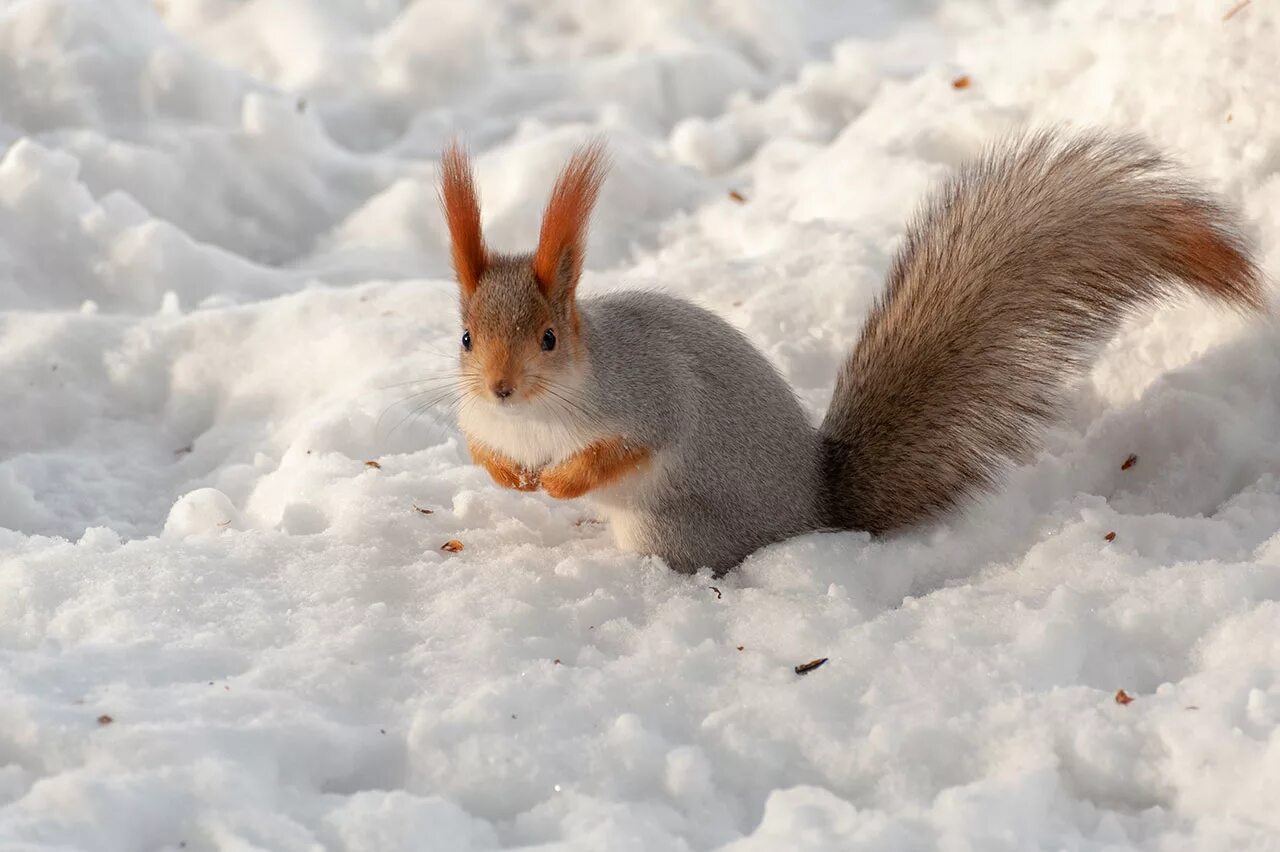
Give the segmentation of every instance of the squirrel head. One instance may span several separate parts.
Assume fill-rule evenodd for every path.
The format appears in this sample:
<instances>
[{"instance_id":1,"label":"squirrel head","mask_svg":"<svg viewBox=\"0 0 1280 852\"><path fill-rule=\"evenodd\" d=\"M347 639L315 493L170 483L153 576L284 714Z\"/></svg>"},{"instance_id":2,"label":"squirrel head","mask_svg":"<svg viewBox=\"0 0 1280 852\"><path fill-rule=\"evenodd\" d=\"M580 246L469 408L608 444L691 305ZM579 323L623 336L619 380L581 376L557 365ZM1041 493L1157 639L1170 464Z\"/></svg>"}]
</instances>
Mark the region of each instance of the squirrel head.
<instances>
[{"instance_id":1,"label":"squirrel head","mask_svg":"<svg viewBox=\"0 0 1280 852\"><path fill-rule=\"evenodd\" d=\"M499 255L488 252L480 225L480 209L468 154L455 143L448 146L441 160L440 195L451 238L453 267L460 287L463 333L460 341L462 377L471 393L503 405L530 400L558 384L558 379L581 363L585 355L581 344L575 295L582 268L590 214L604 179L607 159L603 146L594 142L577 150L559 175L546 208L536 249L532 254Z\"/></svg>"}]
</instances>

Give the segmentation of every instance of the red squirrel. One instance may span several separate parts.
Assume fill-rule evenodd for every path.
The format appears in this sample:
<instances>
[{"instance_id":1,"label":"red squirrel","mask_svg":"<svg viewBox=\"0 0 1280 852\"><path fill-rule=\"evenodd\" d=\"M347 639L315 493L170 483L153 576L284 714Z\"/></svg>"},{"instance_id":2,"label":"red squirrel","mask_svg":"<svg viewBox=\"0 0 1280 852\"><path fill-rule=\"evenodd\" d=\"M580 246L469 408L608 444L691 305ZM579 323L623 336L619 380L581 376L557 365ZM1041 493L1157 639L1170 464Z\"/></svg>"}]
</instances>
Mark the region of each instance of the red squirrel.
<instances>
[{"instance_id":1,"label":"red squirrel","mask_svg":"<svg viewBox=\"0 0 1280 852\"><path fill-rule=\"evenodd\" d=\"M499 255L486 248L472 173L464 150L452 145L441 160L441 195L461 298L460 374L466 399L458 419L474 458L501 485L567 499L588 495L608 514L619 546L663 558L676 571L728 570L761 546L816 529L858 529L880 534L927 522L995 483L1003 463L1026 457L1062 404L1063 388L1088 369L1096 352L1134 311L1186 290L1247 313L1264 311L1261 277L1233 217L1215 197L1183 177L1154 148L1132 136L1039 132L1020 137L962 167L934 193L908 228L881 295L836 380L832 403L815 429L784 379L742 333L711 312L672 296L642 290L578 299L589 216L605 176L606 156L598 144L575 153L555 183L533 254Z\"/></svg>"}]
</instances>

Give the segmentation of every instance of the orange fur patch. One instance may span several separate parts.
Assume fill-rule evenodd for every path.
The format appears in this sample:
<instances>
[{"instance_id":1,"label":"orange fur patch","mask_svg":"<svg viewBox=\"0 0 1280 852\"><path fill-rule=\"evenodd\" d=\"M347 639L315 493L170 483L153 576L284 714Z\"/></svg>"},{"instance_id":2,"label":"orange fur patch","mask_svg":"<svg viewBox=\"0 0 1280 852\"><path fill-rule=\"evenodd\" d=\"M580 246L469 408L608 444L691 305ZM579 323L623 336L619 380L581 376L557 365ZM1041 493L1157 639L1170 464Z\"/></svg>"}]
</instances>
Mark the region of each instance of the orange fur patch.
<instances>
[{"instance_id":1,"label":"orange fur patch","mask_svg":"<svg viewBox=\"0 0 1280 852\"><path fill-rule=\"evenodd\" d=\"M1175 233L1176 247L1176 258L1183 274L1224 300L1255 310L1264 307L1260 284L1251 261L1241 250L1204 223L1191 220L1186 227Z\"/></svg>"},{"instance_id":2,"label":"orange fur patch","mask_svg":"<svg viewBox=\"0 0 1280 852\"><path fill-rule=\"evenodd\" d=\"M468 439L468 448L473 460L478 464L484 467L498 484L504 487L522 491L536 491L540 485L537 474L484 445L472 440Z\"/></svg>"},{"instance_id":3,"label":"orange fur patch","mask_svg":"<svg viewBox=\"0 0 1280 852\"><path fill-rule=\"evenodd\" d=\"M1182 200L1171 200L1164 206L1168 216L1169 260L1174 273L1203 287L1208 293L1238 308L1261 310L1265 305L1260 278L1244 247L1214 227L1212 211L1207 211L1200 205Z\"/></svg>"},{"instance_id":4,"label":"orange fur patch","mask_svg":"<svg viewBox=\"0 0 1280 852\"><path fill-rule=\"evenodd\" d=\"M558 178L544 214L539 241L533 260L534 273L544 294L550 296L552 288L560 282L572 290L576 285L582 268L589 217L603 183L607 167L607 156L602 144L596 142L583 147L574 154Z\"/></svg>"},{"instance_id":5,"label":"orange fur patch","mask_svg":"<svg viewBox=\"0 0 1280 852\"><path fill-rule=\"evenodd\" d=\"M647 464L651 455L648 449L634 444L619 436L595 442L559 464L544 470L540 476L542 486L550 496L560 499L576 498L596 489L619 480L637 471Z\"/></svg>"},{"instance_id":6,"label":"orange fur patch","mask_svg":"<svg viewBox=\"0 0 1280 852\"><path fill-rule=\"evenodd\" d=\"M440 194L443 211L450 231L452 247L452 257L455 273L465 295L470 296L476 289L488 263L488 255L481 229L479 204L468 154L455 141L446 148L440 163Z\"/></svg>"},{"instance_id":7,"label":"orange fur patch","mask_svg":"<svg viewBox=\"0 0 1280 852\"><path fill-rule=\"evenodd\" d=\"M498 338L491 341L487 341L483 348L477 350L477 357L486 390L491 390L500 381L507 382L516 393L517 398L522 397L527 400L535 399L546 391L546 385L535 376L531 377L526 371L529 352L521 352L504 340Z\"/></svg>"},{"instance_id":8,"label":"orange fur patch","mask_svg":"<svg viewBox=\"0 0 1280 852\"><path fill-rule=\"evenodd\" d=\"M490 388L501 379L516 387L521 376L516 375L518 364L510 342L499 336L487 336L482 346L476 345L475 356L480 365L486 386Z\"/></svg>"}]
</instances>

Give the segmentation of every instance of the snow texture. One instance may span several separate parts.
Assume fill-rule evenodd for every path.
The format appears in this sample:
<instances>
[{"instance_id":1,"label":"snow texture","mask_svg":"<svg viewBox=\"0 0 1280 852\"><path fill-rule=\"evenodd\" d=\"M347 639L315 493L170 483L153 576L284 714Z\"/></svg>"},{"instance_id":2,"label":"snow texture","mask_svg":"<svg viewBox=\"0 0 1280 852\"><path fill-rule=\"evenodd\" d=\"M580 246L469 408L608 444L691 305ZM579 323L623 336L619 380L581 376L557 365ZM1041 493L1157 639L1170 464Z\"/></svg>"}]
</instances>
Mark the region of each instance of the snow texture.
<instances>
[{"instance_id":1,"label":"snow texture","mask_svg":"<svg viewBox=\"0 0 1280 852\"><path fill-rule=\"evenodd\" d=\"M1021 124L1102 125L1146 133L1244 211L1270 277L1280 276L1280 10L1257 0L1224 20L1229 0L803 3L798 0L495 0L481 4L394 0L20 0L0 7L0 679L0 848L18 850L772 850L1280 850L1280 357L1273 328L1189 304L1136 319L1105 353L1036 460L1011 470L1007 487L946 522L880 542L857 533L812 535L764 549L727 579L677 576L655 560L618 552L586 504L500 490L472 464L433 383L448 372L459 332L434 182L437 153L455 131L475 150L488 231L498 249L529 248L553 173L580 140L603 133L616 162L596 215L584 291L643 285L697 299L743 329L782 369L817 419L912 209L930 184L987 143ZM821 656L830 662L801 678L792 667Z\"/></svg>"}]
</instances>

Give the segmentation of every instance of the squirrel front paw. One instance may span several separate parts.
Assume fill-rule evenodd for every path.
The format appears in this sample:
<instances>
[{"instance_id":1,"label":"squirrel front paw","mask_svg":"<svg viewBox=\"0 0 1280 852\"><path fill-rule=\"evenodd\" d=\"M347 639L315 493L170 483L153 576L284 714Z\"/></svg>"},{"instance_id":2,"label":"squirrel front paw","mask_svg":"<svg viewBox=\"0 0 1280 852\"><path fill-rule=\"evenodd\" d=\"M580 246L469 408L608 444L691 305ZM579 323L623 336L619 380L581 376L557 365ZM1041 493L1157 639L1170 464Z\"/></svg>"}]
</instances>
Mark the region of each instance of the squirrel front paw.
<instances>
[{"instance_id":1,"label":"squirrel front paw","mask_svg":"<svg viewBox=\"0 0 1280 852\"><path fill-rule=\"evenodd\" d=\"M521 491L530 492L538 490L540 482L538 473L475 442L469 442L469 447L473 460L485 468L496 483L503 487Z\"/></svg>"},{"instance_id":2,"label":"squirrel front paw","mask_svg":"<svg viewBox=\"0 0 1280 852\"><path fill-rule=\"evenodd\" d=\"M583 474L581 467L572 460L566 462L544 470L539 478L542 487L549 496L558 499L571 499L581 496L591 490L591 484Z\"/></svg>"},{"instance_id":3,"label":"squirrel front paw","mask_svg":"<svg viewBox=\"0 0 1280 852\"><path fill-rule=\"evenodd\" d=\"M500 463L486 462L482 463L496 483L504 487L520 491L530 492L539 490L540 480L538 472L516 465L504 465Z\"/></svg>"}]
</instances>

